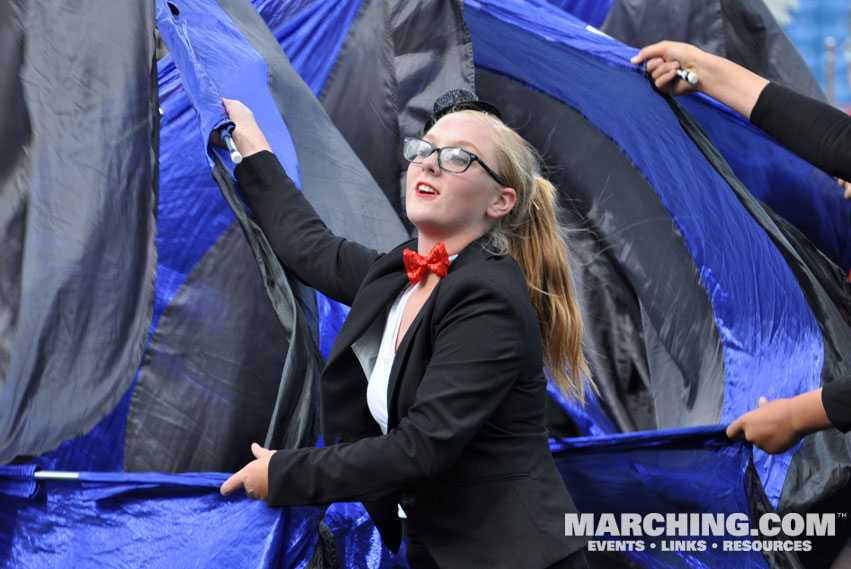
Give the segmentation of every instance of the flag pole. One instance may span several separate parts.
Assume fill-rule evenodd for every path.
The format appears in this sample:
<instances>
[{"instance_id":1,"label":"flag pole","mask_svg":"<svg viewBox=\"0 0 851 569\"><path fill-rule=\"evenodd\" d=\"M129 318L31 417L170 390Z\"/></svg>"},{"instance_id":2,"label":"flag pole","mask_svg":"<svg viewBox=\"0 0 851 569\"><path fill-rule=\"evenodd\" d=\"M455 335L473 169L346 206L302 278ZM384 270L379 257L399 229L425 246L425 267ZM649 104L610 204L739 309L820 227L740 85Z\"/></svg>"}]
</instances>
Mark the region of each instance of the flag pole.
<instances>
[{"instance_id":1,"label":"flag pole","mask_svg":"<svg viewBox=\"0 0 851 569\"><path fill-rule=\"evenodd\" d=\"M61 471L36 471L33 476L38 480L75 480L79 479L79 472Z\"/></svg>"}]
</instances>

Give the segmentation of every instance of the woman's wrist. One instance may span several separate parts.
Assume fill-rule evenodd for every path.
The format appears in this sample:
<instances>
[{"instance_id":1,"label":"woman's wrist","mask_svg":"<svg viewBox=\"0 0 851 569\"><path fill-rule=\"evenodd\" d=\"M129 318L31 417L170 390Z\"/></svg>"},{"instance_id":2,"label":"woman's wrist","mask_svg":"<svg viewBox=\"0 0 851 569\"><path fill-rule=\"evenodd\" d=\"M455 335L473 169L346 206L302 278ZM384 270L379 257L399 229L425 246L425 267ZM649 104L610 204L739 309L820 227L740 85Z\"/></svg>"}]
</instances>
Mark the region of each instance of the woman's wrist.
<instances>
[{"instance_id":1,"label":"woman's wrist","mask_svg":"<svg viewBox=\"0 0 851 569\"><path fill-rule=\"evenodd\" d=\"M259 127L249 131L242 131L238 128L234 130L234 135L233 137L234 143L242 156L247 157L262 151L267 150L271 152L271 148L268 142Z\"/></svg>"},{"instance_id":2,"label":"woman's wrist","mask_svg":"<svg viewBox=\"0 0 851 569\"><path fill-rule=\"evenodd\" d=\"M760 94L769 81L737 64L717 55L702 52L699 64L699 80L698 87L704 94L717 100L749 119L754 106Z\"/></svg>"},{"instance_id":3,"label":"woman's wrist","mask_svg":"<svg viewBox=\"0 0 851 569\"><path fill-rule=\"evenodd\" d=\"M822 388L798 395L789 400L793 406L790 415L790 421L794 430L802 437L832 427L832 425L827 416L822 401Z\"/></svg>"}]
</instances>

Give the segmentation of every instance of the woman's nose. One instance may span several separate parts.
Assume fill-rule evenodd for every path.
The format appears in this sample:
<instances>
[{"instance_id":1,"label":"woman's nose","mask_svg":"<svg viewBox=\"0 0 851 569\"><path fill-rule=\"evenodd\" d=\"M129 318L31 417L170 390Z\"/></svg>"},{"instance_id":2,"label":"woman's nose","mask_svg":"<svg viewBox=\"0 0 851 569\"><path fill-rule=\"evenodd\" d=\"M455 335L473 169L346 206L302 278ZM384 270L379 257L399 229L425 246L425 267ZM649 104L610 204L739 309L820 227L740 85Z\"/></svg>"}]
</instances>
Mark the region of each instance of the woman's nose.
<instances>
[{"instance_id":1,"label":"woman's nose","mask_svg":"<svg viewBox=\"0 0 851 569\"><path fill-rule=\"evenodd\" d=\"M440 171L438 159L438 151L433 152L423 160L422 165L423 169L428 171L433 174L437 174Z\"/></svg>"}]
</instances>

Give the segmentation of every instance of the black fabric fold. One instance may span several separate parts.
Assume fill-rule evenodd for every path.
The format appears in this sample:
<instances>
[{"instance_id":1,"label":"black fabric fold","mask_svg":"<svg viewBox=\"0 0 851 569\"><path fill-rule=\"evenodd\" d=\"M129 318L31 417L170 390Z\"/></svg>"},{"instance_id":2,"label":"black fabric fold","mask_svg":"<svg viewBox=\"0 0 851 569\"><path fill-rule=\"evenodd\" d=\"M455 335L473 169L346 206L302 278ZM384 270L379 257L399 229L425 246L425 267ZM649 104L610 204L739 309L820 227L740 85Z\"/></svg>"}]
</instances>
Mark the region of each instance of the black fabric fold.
<instances>
[{"instance_id":1,"label":"black fabric fold","mask_svg":"<svg viewBox=\"0 0 851 569\"><path fill-rule=\"evenodd\" d=\"M672 220L653 189L617 145L580 114L563 103L502 76L479 69L477 76L478 95L498 106L506 120L540 151L549 169L549 177L559 189L564 224L572 229L566 239L574 258L572 266L583 311L586 350L604 407L616 429L625 432L718 423L724 395L724 359L715 317L693 259ZM671 311L670 305L689 306L690 311ZM658 294L659 282L666 283L666 295Z\"/></svg>"},{"instance_id":2,"label":"black fabric fold","mask_svg":"<svg viewBox=\"0 0 851 569\"><path fill-rule=\"evenodd\" d=\"M152 315L155 261L158 130L157 82L154 66L154 8L152 0L123 5L63 0L47 3L5 1L0 12L0 100L3 108L0 177L0 382L0 465L19 455L40 455L89 430L111 411L131 385L143 351Z\"/></svg>"}]
</instances>

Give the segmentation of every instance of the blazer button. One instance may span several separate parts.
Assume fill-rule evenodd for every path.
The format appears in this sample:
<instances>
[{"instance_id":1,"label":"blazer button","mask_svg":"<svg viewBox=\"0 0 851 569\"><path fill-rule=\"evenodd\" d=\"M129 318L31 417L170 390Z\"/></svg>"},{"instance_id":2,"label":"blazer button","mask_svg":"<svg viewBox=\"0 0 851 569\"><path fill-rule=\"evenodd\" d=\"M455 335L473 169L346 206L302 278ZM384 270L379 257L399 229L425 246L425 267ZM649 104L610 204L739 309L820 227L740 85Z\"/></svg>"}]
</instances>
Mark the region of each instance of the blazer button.
<instances>
[{"instance_id":1,"label":"blazer button","mask_svg":"<svg viewBox=\"0 0 851 569\"><path fill-rule=\"evenodd\" d=\"M411 493L404 493L400 495L400 500L399 502L403 509L412 508L416 505L416 498L415 494Z\"/></svg>"}]
</instances>

